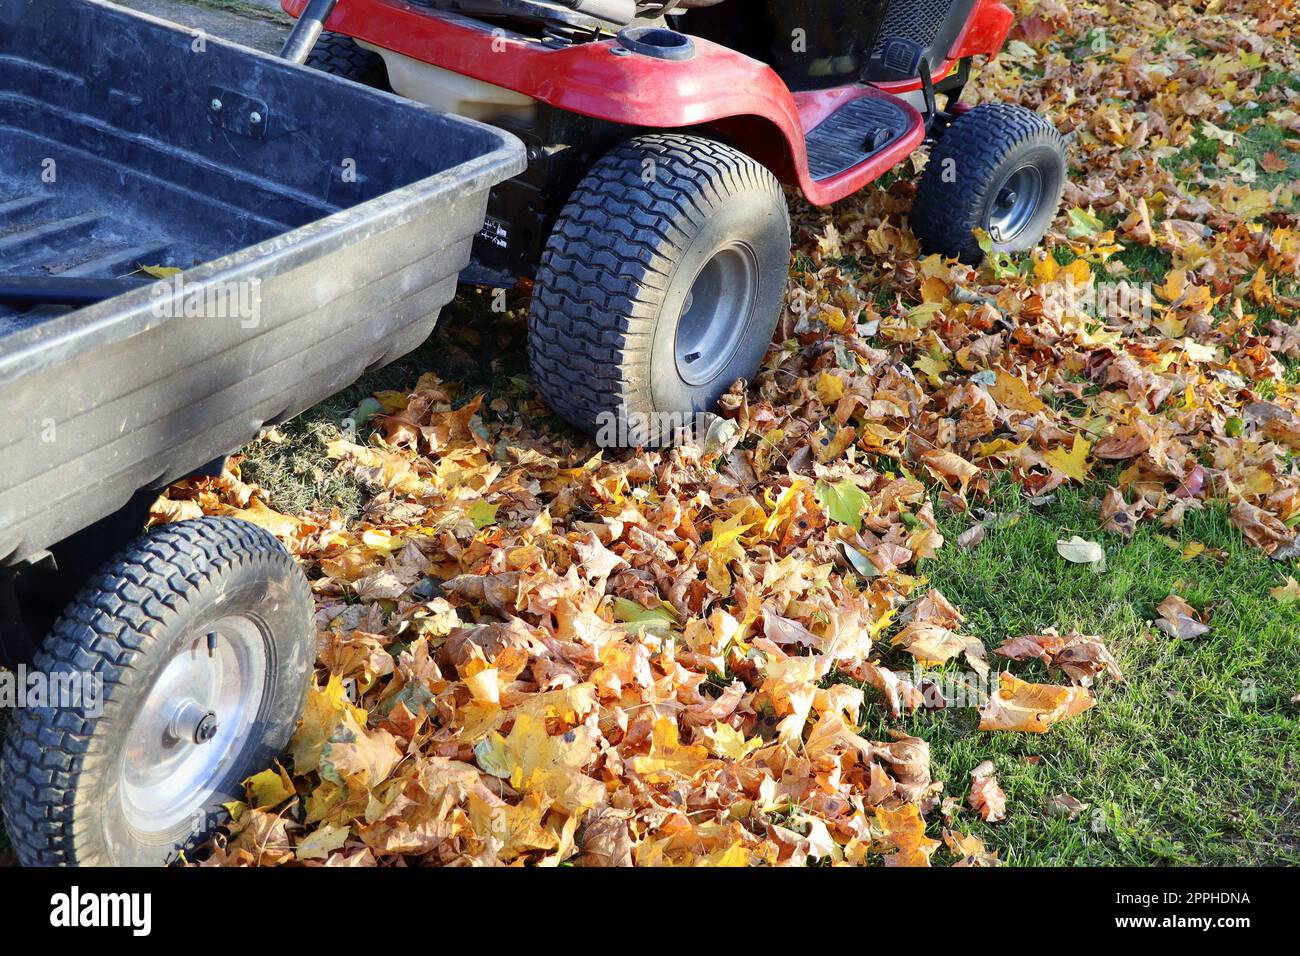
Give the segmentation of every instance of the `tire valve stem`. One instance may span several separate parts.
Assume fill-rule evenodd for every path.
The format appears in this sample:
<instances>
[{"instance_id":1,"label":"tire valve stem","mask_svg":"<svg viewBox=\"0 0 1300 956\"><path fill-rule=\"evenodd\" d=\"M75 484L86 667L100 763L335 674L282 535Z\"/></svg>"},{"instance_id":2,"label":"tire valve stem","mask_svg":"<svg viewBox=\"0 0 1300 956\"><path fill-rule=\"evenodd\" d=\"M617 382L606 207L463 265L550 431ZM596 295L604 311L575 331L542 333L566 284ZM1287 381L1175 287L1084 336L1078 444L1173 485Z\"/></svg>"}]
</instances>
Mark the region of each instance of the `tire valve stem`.
<instances>
[{"instance_id":1,"label":"tire valve stem","mask_svg":"<svg viewBox=\"0 0 1300 956\"><path fill-rule=\"evenodd\" d=\"M214 658L217 645L218 635L216 631L212 631L207 634L207 647L209 659Z\"/></svg>"}]
</instances>

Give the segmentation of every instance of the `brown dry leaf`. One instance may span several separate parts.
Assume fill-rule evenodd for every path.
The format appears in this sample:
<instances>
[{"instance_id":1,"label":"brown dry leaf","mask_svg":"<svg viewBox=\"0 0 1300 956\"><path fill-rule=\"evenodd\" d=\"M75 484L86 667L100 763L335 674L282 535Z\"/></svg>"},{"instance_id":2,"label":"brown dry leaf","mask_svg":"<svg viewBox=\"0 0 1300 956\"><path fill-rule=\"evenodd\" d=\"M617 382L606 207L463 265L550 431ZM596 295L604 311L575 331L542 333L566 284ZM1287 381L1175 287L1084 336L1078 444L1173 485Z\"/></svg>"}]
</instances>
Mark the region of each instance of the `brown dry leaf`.
<instances>
[{"instance_id":1,"label":"brown dry leaf","mask_svg":"<svg viewBox=\"0 0 1300 956\"><path fill-rule=\"evenodd\" d=\"M876 821L881 830L880 842L886 850L891 850L884 860L886 866L929 867L930 857L941 844L925 836L925 824L915 804L907 803L895 810L887 810L881 806L875 809Z\"/></svg>"},{"instance_id":2,"label":"brown dry leaf","mask_svg":"<svg viewBox=\"0 0 1300 956\"><path fill-rule=\"evenodd\" d=\"M995 768L992 761L984 761L971 771L971 785L967 803L987 822L996 822L1004 819L1006 815L1006 797L997 780Z\"/></svg>"},{"instance_id":3,"label":"brown dry leaf","mask_svg":"<svg viewBox=\"0 0 1300 956\"><path fill-rule=\"evenodd\" d=\"M957 539L957 545L964 550L973 551L984 541L985 535L985 529L983 524L976 524L966 530L959 535Z\"/></svg>"},{"instance_id":4,"label":"brown dry leaf","mask_svg":"<svg viewBox=\"0 0 1300 956\"><path fill-rule=\"evenodd\" d=\"M924 451L920 456L920 460L931 473L951 490L959 489L964 490L967 486L979 473L979 468L952 452L940 450Z\"/></svg>"},{"instance_id":5,"label":"brown dry leaf","mask_svg":"<svg viewBox=\"0 0 1300 956\"><path fill-rule=\"evenodd\" d=\"M998 851L989 849L980 837L946 829L943 832L944 841L952 852L960 858L951 865L955 867L996 867L1002 865Z\"/></svg>"},{"instance_id":6,"label":"brown dry leaf","mask_svg":"<svg viewBox=\"0 0 1300 956\"><path fill-rule=\"evenodd\" d=\"M341 724L321 751L320 760L322 773L338 782L361 788L374 788L385 780L403 756L394 736L383 730L368 730L359 723L350 708L343 712Z\"/></svg>"},{"instance_id":7,"label":"brown dry leaf","mask_svg":"<svg viewBox=\"0 0 1300 956\"><path fill-rule=\"evenodd\" d=\"M1054 628L1048 628L1042 634L1028 635L1007 639L993 653L1018 661L1030 659L1042 660L1049 668L1061 669L1076 684L1087 684L1103 670L1116 680L1122 681L1123 677L1117 663L1100 638L1081 634L1075 630L1062 637Z\"/></svg>"},{"instance_id":8,"label":"brown dry leaf","mask_svg":"<svg viewBox=\"0 0 1300 956\"><path fill-rule=\"evenodd\" d=\"M1080 714L1095 705L1095 700L1086 688L1035 684L1023 681L1006 672L999 674L999 689L991 695L980 713L979 730L999 730L1044 733L1048 732L1053 724Z\"/></svg>"},{"instance_id":9,"label":"brown dry leaf","mask_svg":"<svg viewBox=\"0 0 1300 956\"><path fill-rule=\"evenodd\" d=\"M1198 613L1180 596L1170 593L1157 608L1160 618L1154 622L1157 629L1172 637L1183 639L1194 639L1210 632L1210 627L1202 622Z\"/></svg>"},{"instance_id":10,"label":"brown dry leaf","mask_svg":"<svg viewBox=\"0 0 1300 956\"><path fill-rule=\"evenodd\" d=\"M1065 816L1071 819L1075 819L1087 809L1089 805L1068 794L1059 794L1049 798L1047 802L1047 810L1050 816Z\"/></svg>"},{"instance_id":11,"label":"brown dry leaf","mask_svg":"<svg viewBox=\"0 0 1300 956\"><path fill-rule=\"evenodd\" d=\"M973 667L982 672L988 671L984 646L978 638L959 634L943 626L923 621L914 621L904 626L894 637L892 643L903 647L922 664L937 664L942 663L964 653Z\"/></svg>"}]
</instances>

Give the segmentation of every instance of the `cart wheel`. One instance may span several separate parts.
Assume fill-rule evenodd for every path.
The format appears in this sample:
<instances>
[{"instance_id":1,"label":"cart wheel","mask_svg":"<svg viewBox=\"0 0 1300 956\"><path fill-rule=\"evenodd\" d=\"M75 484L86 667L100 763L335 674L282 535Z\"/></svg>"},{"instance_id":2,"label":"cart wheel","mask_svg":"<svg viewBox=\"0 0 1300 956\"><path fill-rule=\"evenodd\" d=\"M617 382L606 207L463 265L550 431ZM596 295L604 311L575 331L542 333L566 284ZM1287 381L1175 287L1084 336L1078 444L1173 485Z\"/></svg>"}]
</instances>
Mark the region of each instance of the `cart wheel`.
<instances>
[{"instance_id":1,"label":"cart wheel","mask_svg":"<svg viewBox=\"0 0 1300 956\"><path fill-rule=\"evenodd\" d=\"M386 65L383 56L359 45L351 36L324 31L307 58L306 65L327 73L338 76L378 89L389 91L390 87Z\"/></svg>"},{"instance_id":2,"label":"cart wheel","mask_svg":"<svg viewBox=\"0 0 1300 956\"><path fill-rule=\"evenodd\" d=\"M161 865L197 845L224 817L223 803L242 798L241 780L270 766L289 741L302 706L315 656L313 606L307 582L293 560L270 533L237 519L208 517L166 526L139 539L95 574L55 625L33 667L46 674L91 675L103 684L82 683L80 700L59 700L56 706L18 709L5 739L3 800L8 837L26 865Z\"/></svg>"},{"instance_id":3,"label":"cart wheel","mask_svg":"<svg viewBox=\"0 0 1300 956\"><path fill-rule=\"evenodd\" d=\"M1066 149L1063 137L1045 118L1023 107L1009 104L982 105L960 115L933 148L920 182L912 216L912 227L926 251L956 257L969 264L978 264L984 255L972 230L983 229L988 233L995 252L1023 251L1037 245L1056 215L1066 181Z\"/></svg>"},{"instance_id":4,"label":"cart wheel","mask_svg":"<svg viewBox=\"0 0 1300 956\"><path fill-rule=\"evenodd\" d=\"M535 284L529 320L529 350L534 380L550 407L574 425L612 444L663 445L698 412L710 410L736 380L754 375L767 349L783 303L790 256L790 218L779 182L766 168L734 149L703 137L654 133L626 141L600 160L578 186L558 219L544 251Z\"/></svg>"}]
</instances>

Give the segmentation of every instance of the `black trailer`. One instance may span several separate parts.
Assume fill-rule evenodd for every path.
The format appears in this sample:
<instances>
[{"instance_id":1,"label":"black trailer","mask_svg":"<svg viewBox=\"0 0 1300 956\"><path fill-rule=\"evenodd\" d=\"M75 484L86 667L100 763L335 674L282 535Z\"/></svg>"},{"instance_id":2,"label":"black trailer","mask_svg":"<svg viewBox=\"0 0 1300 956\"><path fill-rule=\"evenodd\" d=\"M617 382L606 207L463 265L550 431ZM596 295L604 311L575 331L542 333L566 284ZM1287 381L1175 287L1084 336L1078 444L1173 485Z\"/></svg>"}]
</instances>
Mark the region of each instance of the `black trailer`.
<instances>
[{"instance_id":1,"label":"black trailer","mask_svg":"<svg viewBox=\"0 0 1300 956\"><path fill-rule=\"evenodd\" d=\"M210 517L140 534L150 502L170 481L212 469L243 443L419 345L431 332L482 227L489 188L525 168L523 147L509 134L95 0L0 0L0 600L0 657L49 690L48 698L15 709L5 740L2 783L6 830L23 863L162 863L204 839L248 773L266 768L293 732L316 653L312 603L303 575L273 536L247 523Z\"/></svg>"}]
</instances>

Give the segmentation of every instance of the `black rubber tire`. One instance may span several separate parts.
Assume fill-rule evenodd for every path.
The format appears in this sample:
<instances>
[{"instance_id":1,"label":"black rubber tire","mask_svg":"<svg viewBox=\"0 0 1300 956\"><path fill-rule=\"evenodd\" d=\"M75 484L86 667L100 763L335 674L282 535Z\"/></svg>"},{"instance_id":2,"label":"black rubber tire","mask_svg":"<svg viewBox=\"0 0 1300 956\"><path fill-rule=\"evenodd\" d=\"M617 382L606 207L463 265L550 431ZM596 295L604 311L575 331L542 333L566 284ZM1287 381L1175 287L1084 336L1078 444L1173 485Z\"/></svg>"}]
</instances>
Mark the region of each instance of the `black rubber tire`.
<instances>
[{"instance_id":1,"label":"black rubber tire","mask_svg":"<svg viewBox=\"0 0 1300 956\"><path fill-rule=\"evenodd\" d=\"M308 56L305 64L326 73L345 78L383 91L391 91L386 65L382 55L361 47L352 37L327 31L322 33L316 45Z\"/></svg>"},{"instance_id":2,"label":"black rubber tire","mask_svg":"<svg viewBox=\"0 0 1300 956\"><path fill-rule=\"evenodd\" d=\"M571 196L556 223L540 260L529 318L529 351L534 381L551 408L575 426L610 443L656 445L671 441L672 434L638 427L663 413L688 415L713 409L719 397L738 379L751 377L760 366L783 307L790 257L790 219L781 186L769 170L734 148L700 136L663 133L639 136L620 144L596 163ZM747 245L757 269L752 306L736 350L712 379L692 386L679 375L675 358L676 327L695 277L718 248L737 241ZM612 420L634 425L609 429Z\"/></svg>"},{"instance_id":3,"label":"black rubber tire","mask_svg":"<svg viewBox=\"0 0 1300 956\"><path fill-rule=\"evenodd\" d=\"M1014 104L984 104L959 115L934 146L919 184L910 224L925 252L955 257L968 264L978 264L985 255L972 231L986 227L998 187L1014 169L1031 162L1044 173L1043 192L1037 211L1021 231L1008 241L991 243L995 252L1019 252L1037 245L1056 216L1066 181L1067 159L1065 141L1057 129L1039 114Z\"/></svg>"},{"instance_id":4,"label":"black rubber tire","mask_svg":"<svg viewBox=\"0 0 1300 956\"><path fill-rule=\"evenodd\" d=\"M200 812L210 830L225 819L222 803L243 798L241 780L270 766L290 740L305 699L316 652L312 597L301 570L272 534L254 525L230 518L208 517L161 527L135 541L94 575L58 620L32 665L38 672L90 672L102 678L101 706L18 707L4 739L1 784L7 836L24 865L164 865L201 843L208 834L190 822L149 837L132 828L122 813L119 780L128 729L162 668L209 622L234 611L255 620L267 645L266 680L252 734Z\"/></svg>"}]
</instances>

